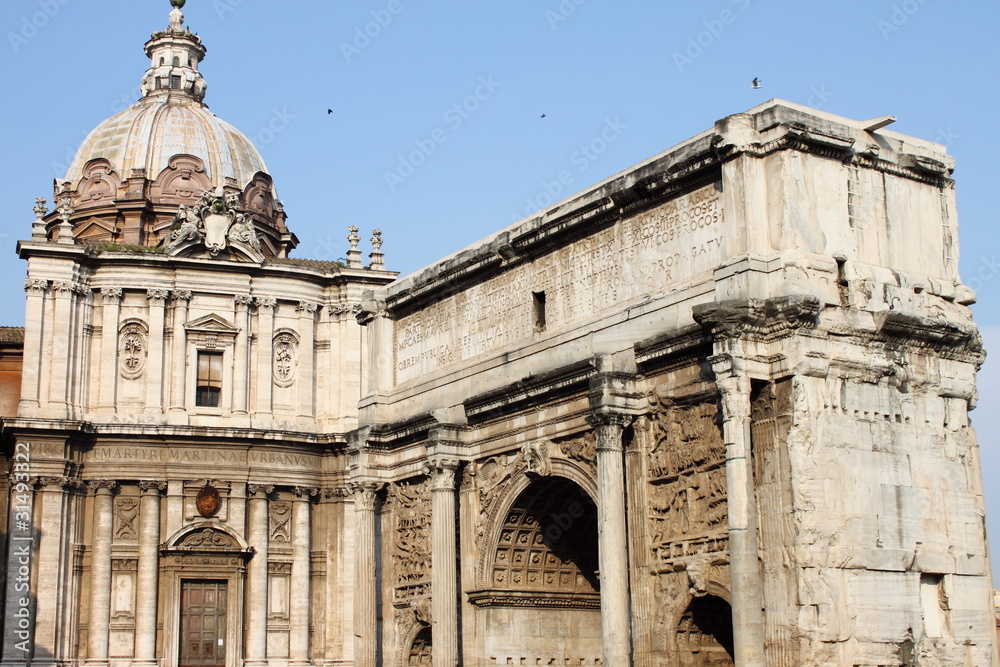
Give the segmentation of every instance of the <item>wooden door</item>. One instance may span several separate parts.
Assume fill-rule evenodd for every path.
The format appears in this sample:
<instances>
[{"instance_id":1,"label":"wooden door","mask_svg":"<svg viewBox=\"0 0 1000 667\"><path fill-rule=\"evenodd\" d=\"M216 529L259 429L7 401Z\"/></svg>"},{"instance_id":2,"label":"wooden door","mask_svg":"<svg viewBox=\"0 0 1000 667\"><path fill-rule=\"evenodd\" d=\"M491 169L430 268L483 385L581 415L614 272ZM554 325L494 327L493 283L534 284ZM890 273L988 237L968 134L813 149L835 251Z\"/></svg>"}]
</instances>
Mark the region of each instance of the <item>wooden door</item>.
<instances>
[{"instance_id":1,"label":"wooden door","mask_svg":"<svg viewBox=\"0 0 1000 667\"><path fill-rule=\"evenodd\" d=\"M227 602L227 581L203 581L181 580L180 637L180 652L179 667L226 667Z\"/></svg>"}]
</instances>

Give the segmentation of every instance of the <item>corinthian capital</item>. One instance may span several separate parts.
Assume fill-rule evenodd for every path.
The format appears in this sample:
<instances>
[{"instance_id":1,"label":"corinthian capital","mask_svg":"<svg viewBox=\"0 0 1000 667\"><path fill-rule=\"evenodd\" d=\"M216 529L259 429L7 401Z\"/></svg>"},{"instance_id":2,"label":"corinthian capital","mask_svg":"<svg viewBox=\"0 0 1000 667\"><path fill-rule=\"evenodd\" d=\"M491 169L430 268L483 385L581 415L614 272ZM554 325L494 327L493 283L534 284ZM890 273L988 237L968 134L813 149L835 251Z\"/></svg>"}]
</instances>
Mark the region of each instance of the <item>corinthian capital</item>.
<instances>
[{"instance_id":1,"label":"corinthian capital","mask_svg":"<svg viewBox=\"0 0 1000 667\"><path fill-rule=\"evenodd\" d=\"M433 490L445 490L454 491L455 487L456 473L460 463L459 459L445 456L433 456L424 463L423 469L424 473L431 479L431 486Z\"/></svg>"},{"instance_id":2,"label":"corinthian capital","mask_svg":"<svg viewBox=\"0 0 1000 667\"><path fill-rule=\"evenodd\" d=\"M371 480L357 481L348 483L348 488L354 496L356 509L374 511L376 501L378 494L385 486L383 483Z\"/></svg>"}]
</instances>

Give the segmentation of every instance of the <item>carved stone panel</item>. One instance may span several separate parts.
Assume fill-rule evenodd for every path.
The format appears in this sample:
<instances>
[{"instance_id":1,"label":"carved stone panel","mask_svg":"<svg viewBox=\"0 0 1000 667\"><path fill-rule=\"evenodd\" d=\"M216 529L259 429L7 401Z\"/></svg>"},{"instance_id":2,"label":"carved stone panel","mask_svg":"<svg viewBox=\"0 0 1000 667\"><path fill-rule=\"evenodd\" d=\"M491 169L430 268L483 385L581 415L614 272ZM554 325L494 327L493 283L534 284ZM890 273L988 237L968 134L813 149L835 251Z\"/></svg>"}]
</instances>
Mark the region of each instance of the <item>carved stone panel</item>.
<instances>
[{"instance_id":1,"label":"carved stone panel","mask_svg":"<svg viewBox=\"0 0 1000 667\"><path fill-rule=\"evenodd\" d=\"M274 542L286 543L290 542L290 533L291 503L284 501L270 503L269 507L270 521L270 540Z\"/></svg>"},{"instance_id":2,"label":"carved stone panel","mask_svg":"<svg viewBox=\"0 0 1000 667\"><path fill-rule=\"evenodd\" d=\"M148 352L146 327L142 323L134 322L125 325L121 330L119 336L119 348L118 352L120 373L125 379L136 379L142 376L144 369Z\"/></svg>"},{"instance_id":3,"label":"carved stone panel","mask_svg":"<svg viewBox=\"0 0 1000 667\"><path fill-rule=\"evenodd\" d=\"M392 549L393 570L395 579L394 602L414 604L414 599L429 594L431 571L431 503L430 480L425 478L418 482L405 482L392 485L390 490L396 527Z\"/></svg>"},{"instance_id":4,"label":"carved stone panel","mask_svg":"<svg viewBox=\"0 0 1000 667\"><path fill-rule=\"evenodd\" d=\"M116 540L131 541L137 538L136 518L139 510L139 499L134 497L120 497L115 500L114 509L114 534Z\"/></svg>"},{"instance_id":5,"label":"carved stone panel","mask_svg":"<svg viewBox=\"0 0 1000 667\"><path fill-rule=\"evenodd\" d=\"M285 332L277 334L273 341L273 373L274 383L281 387L288 387L294 383L298 357L298 341L292 333Z\"/></svg>"},{"instance_id":6,"label":"carved stone panel","mask_svg":"<svg viewBox=\"0 0 1000 667\"><path fill-rule=\"evenodd\" d=\"M717 420L718 408L714 400L688 405L657 405L651 418L653 442L649 463L649 514L654 566L658 567L685 562L697 556L725 552L727 548L727 495L725 461L725 448L720 425Z\"/></svg>"}]
</instances>

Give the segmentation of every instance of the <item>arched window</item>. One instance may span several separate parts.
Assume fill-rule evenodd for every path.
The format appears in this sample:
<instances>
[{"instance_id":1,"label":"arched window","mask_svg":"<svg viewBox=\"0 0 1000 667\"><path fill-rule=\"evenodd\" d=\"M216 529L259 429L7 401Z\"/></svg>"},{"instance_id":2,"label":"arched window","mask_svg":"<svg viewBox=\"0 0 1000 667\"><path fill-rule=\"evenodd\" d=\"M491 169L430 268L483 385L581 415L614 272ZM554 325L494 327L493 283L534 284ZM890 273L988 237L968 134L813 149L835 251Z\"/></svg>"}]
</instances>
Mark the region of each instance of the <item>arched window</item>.
<instances>
[{"instance_id":1,"label":"arched window","mask_svg":"<svg viewBox=\"0 0 1000 667\"><path fill-rule=\"evenodd\" d=\"M430 627L426 626L418 632L412 643L407 660L407 667L430 667L432 664L432 636Z\"/></svg>"},{"instance_id":2,"label":"arched window","mask_svg":"<svg viewBox=\"0 0 1000 667\"><path fill-rule=\"evenodd\" d=\"M724 599L709 595L702 597L694 598L682 616L678 625L676 637L680 664L698 666L724 667L728 665L735 665L731 606Z\"/></svg>"},{"instance_id":3,"label":"arched window","mask_svg":"<svg viewBox=\"0 0 1000 667\"><path fill-rule=\"evenodd\" d=\"M180 66L180 58L174 55L172 64L175 68Z\"/></svg>"}]
</instances>

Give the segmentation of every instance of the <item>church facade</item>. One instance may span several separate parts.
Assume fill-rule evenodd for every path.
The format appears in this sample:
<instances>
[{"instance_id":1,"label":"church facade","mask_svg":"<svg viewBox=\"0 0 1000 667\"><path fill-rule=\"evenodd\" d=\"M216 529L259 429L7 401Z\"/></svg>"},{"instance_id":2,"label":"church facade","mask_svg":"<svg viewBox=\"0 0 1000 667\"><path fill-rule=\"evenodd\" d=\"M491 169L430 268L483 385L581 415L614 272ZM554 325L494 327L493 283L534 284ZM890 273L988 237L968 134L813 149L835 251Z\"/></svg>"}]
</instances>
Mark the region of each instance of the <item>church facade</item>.
<instances>
[{"instance_id":1,"label":"church facade","mask_svg":"<svg viewBox=\"0 0 1000 667\"><path fill-rule=\"evenodd\" d=\"M18 245L27 266L25 331L4 331L4 585L2 667L256 667L569 665L622 667L998 665L979 449L969 418L984 352L970 309L976 295L959 280L953 161L939 145L777 100L720 120L712 128L567 200L403 278L385 268L378 229L365 263L358 228L350 228L344 262L290 259L296 243L264 162L250 141L204 107L203 43L183 25L182 0L175 0L169 27L149 40L142 101L94 129L56 191L54 212L40 199L30 237Z\"/></svg>"}]
</instances>

